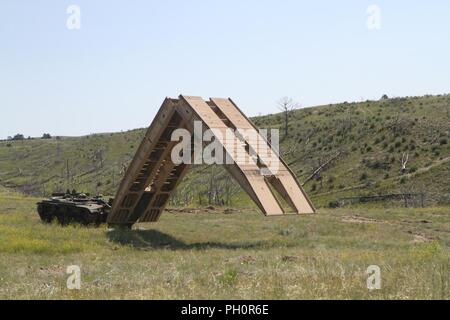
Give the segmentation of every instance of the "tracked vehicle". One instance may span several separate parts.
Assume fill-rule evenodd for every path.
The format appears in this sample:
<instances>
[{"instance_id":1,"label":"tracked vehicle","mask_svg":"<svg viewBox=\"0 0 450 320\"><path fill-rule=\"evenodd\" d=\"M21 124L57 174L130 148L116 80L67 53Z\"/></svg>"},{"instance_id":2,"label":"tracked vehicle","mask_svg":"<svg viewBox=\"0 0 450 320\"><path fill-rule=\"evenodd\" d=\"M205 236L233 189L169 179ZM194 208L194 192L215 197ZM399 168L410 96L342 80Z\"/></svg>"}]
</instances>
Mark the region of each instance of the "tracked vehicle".
<instances>
[{"instance_id":1,"label":"tracked vehicle","mask_svg":"<svg viewBox=\"0 0 450 320\"><path fill-rule=\"evenodd\" d=\"M106 222L108 214L110 212L112 200L108 202L99 197L89 197L85 194L79 193L54 193L51 198L42 201L37 204L38 213L42 221L46 223L50 223L55 220L62 225L67 225L73 223L77 223L83 225L99 225Z\"/></svg>"}]
</instances>

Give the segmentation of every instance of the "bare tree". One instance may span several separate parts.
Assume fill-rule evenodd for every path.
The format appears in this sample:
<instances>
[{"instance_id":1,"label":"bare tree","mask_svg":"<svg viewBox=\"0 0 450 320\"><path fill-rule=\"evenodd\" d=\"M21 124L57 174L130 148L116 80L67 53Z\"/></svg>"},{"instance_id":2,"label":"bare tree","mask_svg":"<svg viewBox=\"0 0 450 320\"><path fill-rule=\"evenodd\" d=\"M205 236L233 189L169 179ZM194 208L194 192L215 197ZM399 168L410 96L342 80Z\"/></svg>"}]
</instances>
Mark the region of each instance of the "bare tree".
<instances>
[{"instance_id":1,"label":"bare tree","mask_svg":"<svg viewBox=\"0 0 450 320\"><path fill-rule=\"evenodd\" d=\"M296 144L291 144L287 145L283 148L280 151L280 155L284 158L291 155L296 153L298 145Z\"/></svg>"},{"instance_id":2,"label":"bare tree","mask_svg":"<svg viewBox=\"0 0 450 320\"><path fill-rule=\"evenodd\" d=\"M116 165L115 163L112 167L112 187L115 188L115 165Z\"/></svg>"},{"instance_id":3,"label":"bare tree","mask_svg":"<svg viewBox=\"0 0 450 320\"><path fill-rule=\"evenodd\" d=\"M105 149L102 147L98 149L94 152L94 162L98 161L99 163L99 167L102 168L103 168L104 162L104 157Z\"/></svg>"},{"instance_id":4,"label":"bare tree","mask_svg":"<svg viewBox=\"0 0 450 320\"><path fill-rule=\"evenodd\" d=\"M241 190L240 186L227 174L225 177L224 182L225 199L225 203L228 207L232 205L232 200L233 196L240 192Z\"/></svg>"},{"instance_id":5,"label":"bare tree","mask_svg":"<svg viewBox=\"0 0 450 320\"><path fill-rule=\"evenodd\" d=\"M125 163L121 163L119 174L120 175L124 175L126 173L127 169L127 165Z\"/></svg>"},{"instance_id":6,"label":"bare tree","mask_svg":"<svg viewBox=\"0 0 450 320\"><path fill-rule=\"evenodd\" d=\"M59 161L60 159L61 153L61 149L60 140L58 139L56 139L56 156L58 159Z\"/></svg>"},{"instance_id":7,"label":"bare tree","mask_svg":"<svg viewBox=\"0 0 450 320\"><path fill-rule=\"evenodd\" d=\"M322 185L321 176L321 172L334 161L340 157L343 151L339 151L339 152L330 158L330 159L323 163L322 159L319 159L319 164L318 168L313 171L311 175L307 178L305 180L302 185L303 186L304 186L310 181L314 179L321 182L321 187Z\"/></svg>"},{"instance_id":8,"label":"bare tree","mask_svg":"<svg viewBox=\"0 0 450 320\"><path fill-rule=\"evenodd\" d=\"M406 173L407 169L407 165L409 160L409 153L403 153L401 163L401 170L403 174Z\"/></svg>"},{"instance_id":9,"label":"bare tree","mask_svg":"<svg viewBox=\"0 0 450 320\"><path fill-rule=\"evenodd\" d=\"M391 130L394 135L403 135L407 134L411 126L411 121L406 118L404 114L404 110L402 108L395 116L388 125L387 127Z\"/></svg>"},{"instance_id":10,"label":"bare tree","mask_svg":"<svg viewBox=\"0 0 450 320\"><path fill-rule=\"evenodd\" d=\"M69 159L66 159L66 178L67 190L71 189L70 188L70 170Z\"/></svg>"},{"instance_id":11,"label":"bare tree","mask_svg":"<svg viewBox=\"0 0 450 320\"><path fill-rule=\"evenodd\" d=\"M289 133L289 121L292 114L300 105L297 103L291 98L287 97L283 97L278 103L278 108L283 112L284 120L284 129L285 137L287 137Z\"/></svg>"}]
</instances>

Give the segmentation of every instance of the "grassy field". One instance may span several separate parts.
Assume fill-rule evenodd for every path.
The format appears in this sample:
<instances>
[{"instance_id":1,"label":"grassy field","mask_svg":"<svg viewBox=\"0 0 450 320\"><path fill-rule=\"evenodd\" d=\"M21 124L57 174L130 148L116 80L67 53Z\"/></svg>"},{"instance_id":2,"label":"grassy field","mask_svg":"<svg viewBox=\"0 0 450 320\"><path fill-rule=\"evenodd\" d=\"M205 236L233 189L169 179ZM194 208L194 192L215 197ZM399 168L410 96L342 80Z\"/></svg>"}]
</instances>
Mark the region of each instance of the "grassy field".
<instances>
[{"instance_id":1,"label":"grassy field","mask_svg":"<svg viewBox=\"0 0 450 320\"><path fill-rule=\"evenodd\" d=\"M2 189L0 195L0 299L183 299L450 299L450 208L402 209L324 209L318 215L265 218L251 208L226 214L221 211L202 210L191 213L165 213L159 223L138 225L136 230L108 232L106 226L98 229L75 227L63 227L41 224L35 211L35 198L27 197ZM82 281L81 290L71 291L66 288L66 268L71 265L80 265ZM368 291L366 270L371 264L381 267L382 290Z\"/></svg>"}]
</instances>

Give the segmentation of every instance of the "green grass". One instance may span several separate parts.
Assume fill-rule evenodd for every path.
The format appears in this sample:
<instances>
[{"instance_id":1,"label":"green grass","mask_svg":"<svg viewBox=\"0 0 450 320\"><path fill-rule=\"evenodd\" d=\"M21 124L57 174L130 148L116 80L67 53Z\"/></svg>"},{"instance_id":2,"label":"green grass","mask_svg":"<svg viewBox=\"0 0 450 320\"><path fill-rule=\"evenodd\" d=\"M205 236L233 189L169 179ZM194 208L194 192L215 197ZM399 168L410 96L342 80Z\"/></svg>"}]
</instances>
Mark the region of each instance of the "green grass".
<instances>
[{"instance_id":1,"label":"green grass","mask_svg":"<svg viewBox=\"0 0 450 320\"><path fill-rule=\"evenodd\" d=\"M318 215L267 218L252 210L245 210L228 215L216 213L165 213L159 223L137 225L136 231L107 231L106 226L98 229L41 224L35 211L35 199L0 189L0 299L96 299L336 299L450 299L450 274L450 217L448 208L407 209L398 208L384 209L355 208L332 210L321 210ZM369 291L366 286L366 270L371 265L379 265L382 271L382 290ZM66 288L66 268L71 265L81 266L82 286L80 291L71 291Z\"/></svg>"}]
</instances>

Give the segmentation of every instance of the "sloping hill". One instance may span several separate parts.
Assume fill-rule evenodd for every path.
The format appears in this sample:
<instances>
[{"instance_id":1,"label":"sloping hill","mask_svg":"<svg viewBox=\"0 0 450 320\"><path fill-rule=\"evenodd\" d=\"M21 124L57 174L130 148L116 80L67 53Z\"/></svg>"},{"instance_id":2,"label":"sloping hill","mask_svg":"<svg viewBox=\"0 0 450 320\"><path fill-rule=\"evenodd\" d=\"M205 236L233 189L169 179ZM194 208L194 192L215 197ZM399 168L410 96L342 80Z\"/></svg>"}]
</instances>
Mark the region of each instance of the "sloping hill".
<instances>
[{"instance_id":1,"label":"sloping hill","mask_svg":"<svg viewBox=\"0 0 450 320\"><path fill-rule=\"evenodd\" d=\"M307 181L305 187L317 206L333 204L338 198L394 193L425 193L427 204L450 204L450 95L420 97L400 98L322 106L297 110L290 115L289 134L285 137L282 132L281 153L302 182ZM144 128L126 132L76 137L53 138L48 140L37 139L0 142L0 185L31 194L42 196L52 192L73 189L94 193L114 194L126 166L132 158L144 134ZM220 167L208 167L198 166L184 181L172 201L173 205L208 204L248 205L250 201ZM253 118L254 123L261 128L283 128L283 113ZM408 155L409 160L403 173L401 161Z\"/></svg>"}]
</instances>

